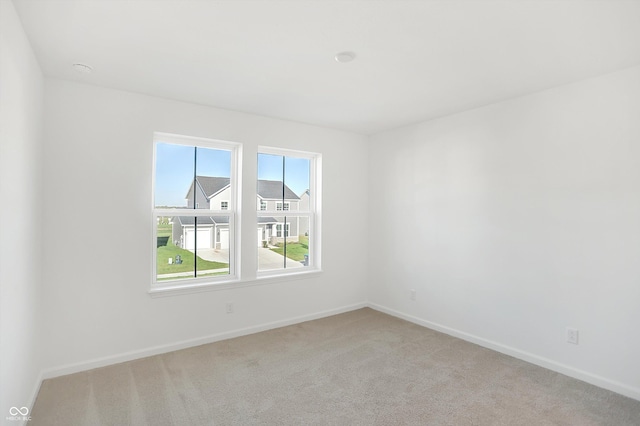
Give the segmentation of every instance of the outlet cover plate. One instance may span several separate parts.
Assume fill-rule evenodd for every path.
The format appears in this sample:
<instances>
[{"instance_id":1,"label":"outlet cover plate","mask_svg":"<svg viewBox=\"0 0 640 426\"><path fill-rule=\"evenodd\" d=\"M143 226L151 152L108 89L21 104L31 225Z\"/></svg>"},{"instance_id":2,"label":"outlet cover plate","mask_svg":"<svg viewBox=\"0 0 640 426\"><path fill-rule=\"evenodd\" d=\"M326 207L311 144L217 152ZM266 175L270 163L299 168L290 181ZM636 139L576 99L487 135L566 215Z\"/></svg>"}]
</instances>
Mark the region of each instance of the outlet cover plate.
<instances>
[{"instance_id":1,"label":"outlet cover plate","mask_svg":"<svg viewBox=\"0 0 640 426\"><path fill-rule=\"evenodd\" d=\"M568 343L576 344L577 346L579 338L579 333L577 329L569 327L567 327L566 330L566 339Z\"/></svg>"}]
</instances>

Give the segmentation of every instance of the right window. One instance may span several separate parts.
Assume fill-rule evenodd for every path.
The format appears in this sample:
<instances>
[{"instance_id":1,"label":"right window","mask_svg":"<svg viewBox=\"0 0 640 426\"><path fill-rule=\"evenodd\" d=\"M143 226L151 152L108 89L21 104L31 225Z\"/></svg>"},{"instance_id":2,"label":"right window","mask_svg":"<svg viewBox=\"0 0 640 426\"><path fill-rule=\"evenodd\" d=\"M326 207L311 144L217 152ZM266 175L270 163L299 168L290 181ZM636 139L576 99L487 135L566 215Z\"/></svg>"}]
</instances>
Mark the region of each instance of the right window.
<instances>
[{"instance_id":1,"label":"right window","mask_svg":"<svg viewBox=\"0 0 640 426\"><path fill-rule=\"evenodd\" d=\"M258 178L257 183L257 225L258 271L261 275L301 272L320 269L320 154L261 147L258 154L257 163Z\"/></svg>"}]
</instances>

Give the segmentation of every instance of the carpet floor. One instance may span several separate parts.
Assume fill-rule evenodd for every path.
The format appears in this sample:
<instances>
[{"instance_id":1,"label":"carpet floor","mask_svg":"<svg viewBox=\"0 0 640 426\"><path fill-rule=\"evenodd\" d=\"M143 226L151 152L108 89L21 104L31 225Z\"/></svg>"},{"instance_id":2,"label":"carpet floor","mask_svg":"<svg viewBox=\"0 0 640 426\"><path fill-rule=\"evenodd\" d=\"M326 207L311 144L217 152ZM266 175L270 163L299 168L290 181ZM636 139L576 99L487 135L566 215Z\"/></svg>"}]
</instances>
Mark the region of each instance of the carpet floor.
<instances>
[{"instance_id":1,"label":"carpet floor","mask_svg":"<svg viewBox=\"0 0 640 426\"><path fill-rule=\"evenodd\" d=\"M640 402L447 335L366 308L351 312L282 328L47 380L43 382L31 415L30 426L43 425L323 425L613 425L640 425Z\"/></svg>"}]
</instances>

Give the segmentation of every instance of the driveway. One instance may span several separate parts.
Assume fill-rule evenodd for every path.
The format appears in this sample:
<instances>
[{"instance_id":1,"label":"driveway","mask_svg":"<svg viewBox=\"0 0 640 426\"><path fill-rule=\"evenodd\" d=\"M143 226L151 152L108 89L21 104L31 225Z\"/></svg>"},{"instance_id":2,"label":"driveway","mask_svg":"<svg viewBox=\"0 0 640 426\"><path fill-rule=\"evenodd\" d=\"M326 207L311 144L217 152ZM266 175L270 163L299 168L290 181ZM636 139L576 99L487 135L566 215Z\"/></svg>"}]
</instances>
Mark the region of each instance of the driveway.
<instances>
[{"instance_id":1,"label":"driveway","mask_svg":"<svg viewBox=\"0 0 640 426\"><path fill-rule=\"evenodd\" d=\"M229 249L219 249L217 250L212 248L204 249L206 248L201 248L196 251L198 256L205 260L218 262L225 263L229 264ZM189 250L192 252L194 250Z\"/></svg>"},{"instance_id":2,"label":"driveway","mask_svg":"<svg viewBox=\"0 0 640 426\"><path fill-rule=\"evenodd\" d=\"M259 270L282 269L284 264L285 257L267 248L258 247ZM228 249L197 249L198 256L205 260L218 262L229 263L229 253ZM286 263L287 269L305 267L301 262L286 258Z\"/></svg>"},{"instance_id":3,"label":"driveway","mask_svg":"<svg viewBox=\"0 0 640 426\"><path fill-rule=\"evenodd\" d=\"M284 268L284 261L285 257L267 248L258 247L259 270L280 269ZM305 266L301 262L286 258L286 265L287 269L296 268L301 268Z\"/></svg>"}]
</instances>

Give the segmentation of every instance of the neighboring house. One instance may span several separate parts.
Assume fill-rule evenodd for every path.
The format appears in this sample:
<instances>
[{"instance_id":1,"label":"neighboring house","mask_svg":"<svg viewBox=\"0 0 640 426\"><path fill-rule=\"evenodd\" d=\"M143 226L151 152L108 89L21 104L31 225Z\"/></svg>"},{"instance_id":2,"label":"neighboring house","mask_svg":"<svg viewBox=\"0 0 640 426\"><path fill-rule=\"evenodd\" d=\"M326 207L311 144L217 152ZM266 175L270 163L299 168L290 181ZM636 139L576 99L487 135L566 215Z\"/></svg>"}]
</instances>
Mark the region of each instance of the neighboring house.
<instances>
[{"instance_id":1,"label":"neighboring house","mask_svg":"<svg viewBox=\"0 0 640 426\"><path fill-rule=\"evenodd\" d=\"M222 177L196 176L195 192L193 182L187 193L187 207L191 209L201 209L224 210L228 209L230 201L230 179ZM284 241L285 236L288 242L295 242L299 240L298 236L308 231L308 219L302 218L287 218L287 224L284 223L284 217L260 217L258 221L257 234L257 243L261 248L265 243L274 244ZM283 185L281 181L258 180L257 197L257 209L265 211L281 211L285 216L287 211L296 211L301 209L301 199L288 187L284 184L284 203L283 199ZM229 228L228 217L224 216L198 217L197 230L197 248L206 248L229 249ZM177 246L190 250L195 248L194 217L173 217L172 222L172 239ZM307 204L303 209L308 209L308 193L306 193Z\"/></svg>"},{"instance_id":2,"label":"neighboring house","mask_svg":"<svg viewBox=\"0 0 640 426\"><path fill-rule=\"evenodd\" d=\"M172 218L172 239L176 246L191 250L195 247L199 249L206 248L229 248L229 234L228 217L223 216L197 217L197 245L196 247L195 222L196 218L189 216L181 216Z\"/></svg>"}]
</instances>

